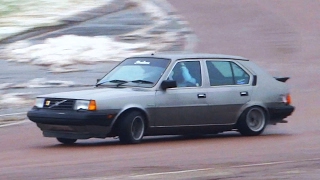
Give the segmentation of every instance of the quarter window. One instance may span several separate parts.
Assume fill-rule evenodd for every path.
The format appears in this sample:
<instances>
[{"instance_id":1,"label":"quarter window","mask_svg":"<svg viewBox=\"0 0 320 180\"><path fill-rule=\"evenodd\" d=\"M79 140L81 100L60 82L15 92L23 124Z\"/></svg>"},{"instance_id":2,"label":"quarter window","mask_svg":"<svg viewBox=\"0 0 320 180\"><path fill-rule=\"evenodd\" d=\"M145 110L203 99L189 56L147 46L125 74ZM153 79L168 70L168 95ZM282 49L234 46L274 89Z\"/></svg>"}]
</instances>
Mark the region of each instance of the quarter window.
<instances>
[{"instance_id":1,"label":"quarter window","mask_svg":"<svg viewBox=\"0 0 320 180\"><path fill-rule=\"evenodd\" d=\"M246 71L245 71L235 63L227 61L207 61L206 63L210 80L210 84L211 86L230 85L237 85L248 84L249 82L249 76Z\"/></svg>"},{"instance_id":2,"label":"quarter window","mask_svg":"<svg viewBox=\"0 0 320 180\"><path fill-rule=\"evenodd\" d=\"M235 84L239 85L242 84L248 84L249 82L249 77L250 77L247 73L246 71L245 71L240 67L236 64L235 63L231 63L233 71Z\"/></svg>"}]
</instances>

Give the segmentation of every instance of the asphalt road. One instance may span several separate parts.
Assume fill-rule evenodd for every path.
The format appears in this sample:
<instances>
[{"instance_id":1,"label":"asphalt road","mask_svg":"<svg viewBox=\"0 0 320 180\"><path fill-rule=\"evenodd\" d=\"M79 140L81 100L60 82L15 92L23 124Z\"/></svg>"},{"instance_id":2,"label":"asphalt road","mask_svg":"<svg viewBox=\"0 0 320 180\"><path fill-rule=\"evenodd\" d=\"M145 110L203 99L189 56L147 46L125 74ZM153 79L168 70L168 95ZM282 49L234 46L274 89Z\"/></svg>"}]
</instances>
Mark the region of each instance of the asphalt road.
<instances>
[{"instance_id":1,"label":"asphalt road","mask_svg":"<svg viewBox=\"0 0 320 180\"><path fill-rule=\"evenodd\" d=\"M243 0L239 1L229 0L219 1L195 0L168 0L190 23L198 38L197 52L221 53L239 55L249 58L276 75L286 75L292 78L287 82L291 88L293 103L297 108L293 115L288 118L289 123L268 127L262 136L254 137L243 137L236 133L225 133L220 135L188 138L177 136L147 137L140 145L120 145L117 139L79 141L76 145L70 146L61 145L53 139L41 137L41 133L33 123L25 123L0 129L1 146L0 151L0 179L300 179L320 179L320 148L319 97L318 89L320 85L317 81L320 55L319 50L320 44L319 1L307 0L303 1L297 0L286 1L282 0L257 1Z\"/></svg>"}]
</instances>

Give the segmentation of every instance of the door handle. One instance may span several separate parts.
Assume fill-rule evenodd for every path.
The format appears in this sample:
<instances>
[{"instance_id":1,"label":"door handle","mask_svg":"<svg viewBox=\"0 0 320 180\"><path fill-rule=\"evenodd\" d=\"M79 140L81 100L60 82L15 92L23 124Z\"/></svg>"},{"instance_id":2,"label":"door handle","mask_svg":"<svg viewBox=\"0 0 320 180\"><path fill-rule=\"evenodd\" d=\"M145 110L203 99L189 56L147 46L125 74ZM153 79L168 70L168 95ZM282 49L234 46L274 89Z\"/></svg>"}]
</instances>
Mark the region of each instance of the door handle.
<instances>
[{"instance_id":1,"label":"door handle","mask_svg":"<svg viewBox=\"0 0 320 180\"><path fill-rule=\"evenodd\" d=\"M198 94L198 96L197 94L198 98L206 98L206 94Z\"/></svg>"},{"instance_id":2,"label":"door handle","mask_svg":"<svg viewBox=\"0 0 320 180\"><path fill-rule=\"evenodd\" d=\"M246 91L242 91L241 93L240 91L240 96L248 96L248 92Z\"/></svg>"}]
</instances>

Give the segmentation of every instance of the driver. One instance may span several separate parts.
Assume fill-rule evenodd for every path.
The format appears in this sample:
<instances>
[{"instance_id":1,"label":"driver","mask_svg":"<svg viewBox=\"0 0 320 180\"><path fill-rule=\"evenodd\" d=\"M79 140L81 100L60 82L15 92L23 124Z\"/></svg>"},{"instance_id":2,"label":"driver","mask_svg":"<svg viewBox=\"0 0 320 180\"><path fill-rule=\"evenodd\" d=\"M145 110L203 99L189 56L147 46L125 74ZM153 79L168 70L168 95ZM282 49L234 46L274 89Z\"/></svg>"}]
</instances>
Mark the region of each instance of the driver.
<instances>
[{"instance_id":1,"label":"driver","mask_svg":"<svg viewBox=\"0 0 320 180\"><path fill-rule=\"evenodd\" d=\"M180 87L190 87L197 86L196 79L191 76L188 69L183 62L177 64L171 73L169 77L169 79L174 80L177 82L177 86Z\"/></svg>"}]
</instances>

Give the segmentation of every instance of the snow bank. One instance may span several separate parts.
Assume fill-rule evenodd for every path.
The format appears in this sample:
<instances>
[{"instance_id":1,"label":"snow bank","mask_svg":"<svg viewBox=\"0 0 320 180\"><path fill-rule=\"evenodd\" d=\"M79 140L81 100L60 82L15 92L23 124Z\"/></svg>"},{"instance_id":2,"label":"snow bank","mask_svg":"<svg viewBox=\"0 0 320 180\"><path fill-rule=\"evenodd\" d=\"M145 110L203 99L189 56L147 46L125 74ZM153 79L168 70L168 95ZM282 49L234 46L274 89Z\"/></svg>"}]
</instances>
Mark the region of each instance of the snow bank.
<instances>
[{"instance_id":1,"label":"snow bank","mask_svg":"<svg viewBox=\"0 0 320 180\"><path fill-rule=\"evenodd\" d=\"M42 44L31 44L31 42L26 40L10 44L0 51L1 58L16 62L28 63L41 66L47 66L51 72L67 72L80 71L73 65L82 64L94 64L99 62L116 61L120 61L127 57L135 55L158 52L176 42L178 34L177 32L163 32L156 34L150 34L149 31L153 28L162 24L166 23L167 14L152 2L137 0L131 0L138 4L144 12L156 20L154 24L130 33L117 37L124 42L119 42L112 38L104 36L89 37L85 36L65 35L59 37L46 39ZM132 43L132 40L136 40L139 39L139 43Z\"/></svg>"},{"instance_id":2,"label":"snow bank","mask_svg":"<svg viewBox=\"0 0 320 180\"><path fill-rule=\"evenodd\" d=\"M118 42L108 37L101 36L91 37L71 35L65 35L55 38L50 38L46 40L41 44L32 45L27 41L22 41L8 45L2 52L5 57L2 57L11 61L29 63L35 65L48 66L51 72L62 72L73 71L76 69L71 69L67 66L81 64L93 64L98 62L117 61L122 61L125 57L153 52L158 49L166 46L170 41L174 41L174 37L168 33L167 35L161 38L157 38L154 40L159 40L157 44L155 41L154 44L144 43L130 43Z\"/></svg>"}]
</instances>

